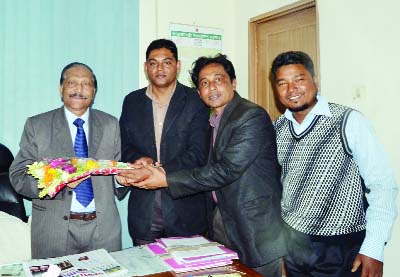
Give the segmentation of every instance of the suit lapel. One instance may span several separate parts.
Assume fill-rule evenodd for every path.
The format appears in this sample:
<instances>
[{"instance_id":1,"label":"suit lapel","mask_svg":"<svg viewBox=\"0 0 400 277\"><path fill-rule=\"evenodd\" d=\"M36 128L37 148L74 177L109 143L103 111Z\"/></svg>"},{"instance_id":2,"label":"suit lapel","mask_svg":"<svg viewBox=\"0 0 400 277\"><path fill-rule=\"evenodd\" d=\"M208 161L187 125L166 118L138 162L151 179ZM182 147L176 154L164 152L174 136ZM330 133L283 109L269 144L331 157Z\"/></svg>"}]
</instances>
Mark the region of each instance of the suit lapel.
<instances>
[{"instance_id":1,"label":"suit lapel","mask_svg":"<svg viewBox=\"0 0 400 277\"><path fill-rule=\"evenodd\" d=\"M101 121L93 110L90 110L89 116L89 120L90 128L89 126L90 133L89 131L88 148L88 152L90 158L94 158L96 156L97 150L101 141L101 139L103 135L103 130L104 126Z\"/></svg>"},{"instance_id":2,"label":"suit lapel","mask_svg":"<svg viewBox=\"0 0 400 277\"><path fill-rule=\"evenodd\" d=\"M151 138L153 143L155 143L155 139L154 120L153 111L152 100L145 94L143 94L142 102L138 104L136 108L137 112L134 114L140 115L141 117L140 122L138 119L132 120L132 124L134 122L136 127L138 125L137 121L139 121L140 127L140 129L137 128L132 126L132 130L138 130L136 131L142 130L141 135L140 133L141 137L143 134L143 139L147 139ZM145 130L149 130L147 131L144 133Z\"/></svg>"},{"instance_id":3,"label":"suit lapel","mask_svg":"<svg viewBox=\"0 0 400 277\"><path fill-rule=\"evenodd\" d=\"M59 153L64 153L69 157L70 157L74 156L74 152L72 140L71 135L66 117L65 118L64 107L61 107L56 113L54 117L54 125L52 126L54 131L54 141L58 143L56 147L61 147L60 151L56 150Z\"/></svg>"},{"instance_id":4,"label":"suit lapel","mask_svg":"<svg viewBox=\"0 0 400 277\"><path fill-rule=\"evenodd\" d=\"M227 105L223 112L223 114L219 125L217 134L214 146L214 149L217 149L217 146L221 139L222 139L222 135L226 126L229 121L230 116L239 102L240 102L241 98L237 93L236 90L234 96L234 97L231 102Z\"/></svg>"},{"instance_id":5,"label":"suit lapel","mask_svg":"<svg viewBox=\"0 0 400 277\"><path fill-rule=\"evenodd\" d=\"M177 83L175 91L170 101L166 115L164 122L162 133L162 138L164 138L173 124L177 117L181 112L185 104L185 101L186 97L185 92L181 84Z\"/></svg>"}]
</instances>

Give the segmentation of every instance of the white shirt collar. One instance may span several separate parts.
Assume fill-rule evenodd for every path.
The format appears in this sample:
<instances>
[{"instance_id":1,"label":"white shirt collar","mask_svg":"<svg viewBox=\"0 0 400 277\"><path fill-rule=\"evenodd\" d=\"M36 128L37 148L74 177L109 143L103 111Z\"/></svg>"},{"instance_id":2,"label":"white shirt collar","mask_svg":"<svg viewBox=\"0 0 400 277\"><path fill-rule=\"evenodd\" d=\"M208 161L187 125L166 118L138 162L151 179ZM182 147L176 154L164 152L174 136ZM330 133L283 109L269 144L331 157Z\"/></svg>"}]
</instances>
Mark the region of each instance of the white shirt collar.
<instances>
[{"instance_id":1,"label":"white shirt collar","mask_svg":"<svg viewBox=\"0 0 400 277\"><path fill-rule=\"evenodd\" d=\"M89 115L89 111L90 109L88 108L85 113L81 116L79 117L74 114L70 111L64 106L64 109L65 115L69 125L72 125L74 121L78 118L84 119L85 123L88 123ZM88 126L87 124L86 126Z\"/></svg>"},{"instance_id":2,"label":"white shirt collar","mask_svg":"<svg viewBox=\"0 0 400 277\"><path fill-rule=\"evenodd\" d=\"M308 121L307 119L311 117L313 119L315 116L322 115L329 117L333 116L332 115L331 111L330 111L328 102L326 98L319 93L317 95L317 100L318 100L316 104L312 109L307 115L304 121ZM289 109L286 109L284 116L289 120L297 124L298 124L294 117L292 113Z\"/></svg>"}]
</instances>

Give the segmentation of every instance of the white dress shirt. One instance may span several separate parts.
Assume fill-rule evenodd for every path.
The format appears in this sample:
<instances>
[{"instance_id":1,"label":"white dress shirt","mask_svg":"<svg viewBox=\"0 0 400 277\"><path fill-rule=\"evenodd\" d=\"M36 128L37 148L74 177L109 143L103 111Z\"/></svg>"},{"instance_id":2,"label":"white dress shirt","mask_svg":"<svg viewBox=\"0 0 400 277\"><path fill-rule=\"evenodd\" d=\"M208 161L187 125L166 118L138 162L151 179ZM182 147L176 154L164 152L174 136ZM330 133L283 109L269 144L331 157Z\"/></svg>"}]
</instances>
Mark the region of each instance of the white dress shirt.
<instances>
[{"instance_id":1,"label":"white dress shirt","mask_svg":"<svg viewBox=\"0 0 400 277\"><path fill-rule=\"evenodd\" d=\"M95 211L95 199L92 200L87 207L84 207L76 198L76 194L74 191L71 206L71 212L78 213L86 213ZM77 128L73 123L78 117L67 109L68 108L64 107L65 114L68 124L72 140L72 144L74 145L74 143L77 131ZM84 120L85 122L83 126L85 132L87 143L89 144L89 108L80 118Z\"/></svg>"}]
</instances>

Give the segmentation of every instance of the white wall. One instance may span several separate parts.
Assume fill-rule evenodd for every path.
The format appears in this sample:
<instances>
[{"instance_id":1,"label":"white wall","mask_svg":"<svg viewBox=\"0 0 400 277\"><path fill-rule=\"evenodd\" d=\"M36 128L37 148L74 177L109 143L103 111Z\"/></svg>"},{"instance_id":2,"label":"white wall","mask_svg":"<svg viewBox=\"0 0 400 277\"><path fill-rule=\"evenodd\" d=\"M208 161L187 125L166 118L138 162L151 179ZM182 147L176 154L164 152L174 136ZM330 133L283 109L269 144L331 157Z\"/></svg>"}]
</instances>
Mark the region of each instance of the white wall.
<instances>
[{"instance_id":1,"label":"white wall","mask_svg":"<svg viewBox=\"0 0 400 277\"><path fill-rule=\"evenodd\" d=\"M400 57L399 51L400 47L399 29L400 23L398 12L400 4L397 0L375 1L355 0L351 1L341 0L334 1L318 1L317 6L319 12L321 80L323 93L332 101L348 105L358 109L367 116L372 123L380 140L383 144L392 163L398 183L400 179L400 147L398 141L400 134L400 127L397 121L397 112L399 108L397 99L400 91L398 86ZM397 219L391 240L386 248L385 257L384 276L399 276L398 261L398 250L400 243L400 223ZM358 93L360 94L360 98L352 99ZM399 207L400 201L398 196L397 202Z\"/></svg>"},{"instance_id":2,"label":"white wall","mask_svg":"<svg viewBox=\"0 0 400 277\"><path fill-rule=\"evenodd\" d=\"M63 67L72 62L78 61L89 65L97 75L98 89L93 107L119 117L124 97L128 92L138 86L137 56L138 42L138 13L139 0L125 0L121 1L99 0L95 3L88 1L81 1L78 7L67 0L62 1L44 0L39 1L8 0L0 2L0 142L5 145L16 155L19 149L19 143L27 117L63 106L58 91L60 73ZM117 202L123 225L123 246L131 245L126 223L127 211L127 198ZM25 201L26 213L31 215L31 201Z\"/></svg>"},{"instance_id":3,"label":"white wall","mask_svg":"<svg viewBox=\"0 0 400 277\"><path fill-rule=\"evenodd\" d=\"M391 161L398 181L400 180L400 148L396 139L400 137L400 128L396 120L396 113L399 105L397 99L400 94L398 83L400 77L397 68L400 63L400 47L398 10L400 10L400 3L396 0L377 1L367 0L343 0L327 1L317 0L317 9L319 14L320 64L322 93L331 101L354 107L366 115L374 126L380 140L383 144ZM207 0L200 1L168 0L140 0L140 40L139 55L141 63L139 73L142 68L145 50L149 42L154 39L169 36L168 30L170 22L220 28L224 29L224 51L234 63L238 80L238 91L242 96L247 97L248 81L248 22L250 18L295 2L291 0L271 0L267 1L253 0L223 0L219 1ZM385 277L399 276L396 266L397 249L400 244L400 224L397 220L391 240L385 251ZM140 79L141 86L148 84L143 73Z\"/></svg>"},{"instance_id":4,"label":"white wall","mask_svg":"<svg viewBox=\"0 0 400 277\"><path fill-rule=\"evenodd\" d=\"M226 54L235 62L234 44L235 42L235 31L233 27L235 19L233 15L236 7L233 5L231 0L220 0L216 1L210 0L195 1L179 0L140 0L140 23L139 27L140 33L139 51L140 67L139 72L143 72L143 63L145 60L145 52L148 45L152 40L160 38L169 38L169 23L177 23L193 25L205 27L220 28L224 29L223 40L223 52ZM141 73L139 81L141 86L148 85L144 73Z\"/></svg>"},{"instance_id":5,"label":"white wall","mask_svg":"<svg viewBox=\"0 0 400 277\"><path fill-rule=\"evenodd\" d=\"M400 127L396 120L398 105L397 98L400 92L397 82L400 78L398 67L400 63L400 38L399 34L400 24L398 13L400 2L393 0L382 1L362 0L346 1L348 0L322 1L317 0L317 6L319 21L320 65L321 74L320 78L322 93L327 96L329 100L356 108L366 115L372 123L380 140L384 146L394 169L398 183L400 179L400 147L397 140L400 135ZM235 44L245 58L248 51L248 20L253 17L295 2L278 0L263 1L253 0L242 1L238 0L236 4L237 15L235 39ZM397 251L400 244L400 224L398 219L392 234L392 238L385 250L384 276L392 277L400 275L397 266ZM239 59L235 66L239 74L239 91L246 91L248 79L248 59ZM398 196L398 207L400 201Z\"/></svg>"}]
</instances>

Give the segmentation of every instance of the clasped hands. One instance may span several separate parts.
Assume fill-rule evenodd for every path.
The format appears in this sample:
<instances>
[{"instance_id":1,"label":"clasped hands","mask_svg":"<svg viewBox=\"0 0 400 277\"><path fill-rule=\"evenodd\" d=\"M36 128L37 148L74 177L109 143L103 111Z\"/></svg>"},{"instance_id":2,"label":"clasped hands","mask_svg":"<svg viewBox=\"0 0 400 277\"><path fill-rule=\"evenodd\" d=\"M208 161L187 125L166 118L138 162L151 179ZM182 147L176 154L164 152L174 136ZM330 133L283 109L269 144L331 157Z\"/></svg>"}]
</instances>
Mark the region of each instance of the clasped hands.
<instances>
[{"instance_id":1,"label":"clasped hands","mask_svg":"<svg viewBox=\"0 0 400 277\"><path fill-rule=\"evenodd\" d=\"M133 186L144 189L154 189L163 187L167 187L166 174L164 170L159 163L154 163L153 159L147 157L143 157L128 165L132 168L119 170L116 179L119 184L126 186Z\"/></svg>"}]
</instances>

